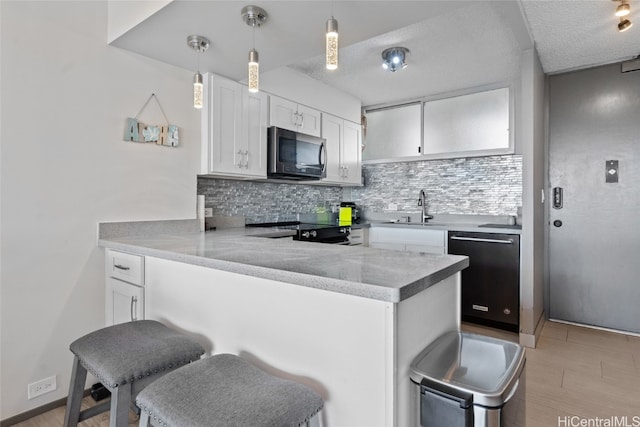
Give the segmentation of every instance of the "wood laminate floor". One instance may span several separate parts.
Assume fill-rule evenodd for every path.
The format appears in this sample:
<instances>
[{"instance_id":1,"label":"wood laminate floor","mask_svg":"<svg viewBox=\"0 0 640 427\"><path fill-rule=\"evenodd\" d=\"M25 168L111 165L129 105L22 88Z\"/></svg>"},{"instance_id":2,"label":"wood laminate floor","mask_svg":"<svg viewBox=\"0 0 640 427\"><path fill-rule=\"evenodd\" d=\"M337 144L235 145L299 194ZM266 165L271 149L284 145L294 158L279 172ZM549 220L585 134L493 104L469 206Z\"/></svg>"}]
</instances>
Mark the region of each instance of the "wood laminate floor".
<instances>
[{"instance_id":1,"label":"wood laminate floor","mask_svg":"<svg viewBox=\"0 0 640 427\"><path fill-rule=\"evenodd\" d=\"M626 335L546 321L537 349L527 349L526 409L527 413L527 427L617 426L624 427L640 427L640 337ZM60 407L15 425L21 427L61 427L65 408ZM480 333L514 341L518 339L516 334L465 324L462 330ZM109 418L107 413L81 423L82 427L107 427ZM137 426L137 417L131 412L130 426ZM88 405L93 402L88 396L83 404Z\"/></svg>"}]
</instances>

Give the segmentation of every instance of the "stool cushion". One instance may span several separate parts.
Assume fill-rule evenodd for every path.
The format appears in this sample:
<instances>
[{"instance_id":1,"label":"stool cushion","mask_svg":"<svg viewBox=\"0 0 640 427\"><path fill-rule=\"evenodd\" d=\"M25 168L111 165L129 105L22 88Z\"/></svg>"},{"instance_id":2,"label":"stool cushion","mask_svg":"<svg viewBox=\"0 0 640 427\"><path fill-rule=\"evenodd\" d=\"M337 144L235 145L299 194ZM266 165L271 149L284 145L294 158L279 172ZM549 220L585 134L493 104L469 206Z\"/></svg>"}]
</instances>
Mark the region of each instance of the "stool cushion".
<instances>
[{"instance_id":1,"label":"stool cushion","mask_svg":"<svg viewBox=\"0 0 640 427\"><path fill-rule=\"evenodd\" d=\"M106 386L113 387L147 377L164 371L173 369L198 359L205 351L202 346L182 333L175 331L156 321L150 320L140 320L107 327L88 334L71 343L70 348L85 368L94 375Z\"/></svg>"},{"instance_id":2,"label":"stool cushion","mask_svg":"<svg viewBox=\"0 0 640 427\"><path fill-rule=\"evenodd\" d=\"M149 385L138 395L137 405L152 417L153 423L168 426L219 426L272 426L276 427L299 426L305 423L323 408L323 400L318 394L306 386L292 381L275 377L264 372L253 365L237 356L229 354L221 354L200 360L166 375Z\"/></svg>"}]
</instances>

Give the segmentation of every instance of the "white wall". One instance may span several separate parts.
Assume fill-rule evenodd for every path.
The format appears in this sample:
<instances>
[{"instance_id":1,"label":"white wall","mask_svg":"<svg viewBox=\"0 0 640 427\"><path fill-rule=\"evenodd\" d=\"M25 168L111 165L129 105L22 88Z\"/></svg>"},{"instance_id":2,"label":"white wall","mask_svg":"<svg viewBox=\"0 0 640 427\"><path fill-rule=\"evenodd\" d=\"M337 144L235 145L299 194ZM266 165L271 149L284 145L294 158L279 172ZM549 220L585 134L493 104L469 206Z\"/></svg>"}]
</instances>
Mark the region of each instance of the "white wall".
<instances>
[{"instance_id":1,"label":"white wall","mask_svg":"<svg viewBox=\"0 0 640 427\"><path fill-rule=\"evenodd\" d=\"M125 1L119 0L108 0L108 20L107 24L108 42L111 43L131 29L163 8L174 0L129 0Z\"/></svg>"},{"instance_id":2,"label":"white wall","mask_svg":"<svg viewBox=\"0 0 640 427\"><path fill-rule=\"evenodd\" d=\"M53 2L0 1L2 73L1 170L1 365L2 378L0 420L66 396L72 359L68 346L73 339L104 325L104 252L96 246L96 224L101 221L195 218L196 175L199 161L199 113L191 107L191 72L151 60L107 45L107 3L103 1ZM157 94L169 119L180 127L181 147L173 148L122 141L125 117L134 116L152 91ZM32 400L27 400L27 384L52 375L57 375L58 390ZM151 105L141 119L151 123L162 122L157 108Z\"/></svg>"}]
</instances>

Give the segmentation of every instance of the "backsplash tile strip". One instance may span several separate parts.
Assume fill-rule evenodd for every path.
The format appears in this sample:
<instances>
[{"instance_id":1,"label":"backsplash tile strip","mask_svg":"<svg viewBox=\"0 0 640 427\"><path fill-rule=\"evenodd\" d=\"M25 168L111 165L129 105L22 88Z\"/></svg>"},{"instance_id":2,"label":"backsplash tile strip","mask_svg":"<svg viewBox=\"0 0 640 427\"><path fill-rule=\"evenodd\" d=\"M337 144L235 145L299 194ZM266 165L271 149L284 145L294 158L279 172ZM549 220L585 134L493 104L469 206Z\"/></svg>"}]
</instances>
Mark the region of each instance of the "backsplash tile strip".
<instances>
[{"instance_id":1,"label":"backsplash tile strip","mask_svg":"<svg viewBox=\"0 0 640 427\"><path fill-rule=\"evenodd\" d=\"M428 212L434 214L515 215L518 206L522 205L522 155L512 155L394 163L363 165L364 187L350 188L350 199L366 210L372 212L387 212L388 203L397 204L398 212L416 212L420 210L417 204L420 189L426 189ZM342 200L343 192L340 187L242 181L205 177L198 177L198 194L205 194L205 207L213 209L213 216L246 216L246 223L297 220L297 214L305 214L331 211L331 207Z\"/></svg>"},{"instance_id":2,"label":"backsplash tile strip","mask_svg":"<svg viewBox=\"0 0 640 427\"><path fill-rule=\"evenodd\" d=\"M253 223L279 221L297 221L297 214L305 214L323 212L330 212L332 206L340 203L342 192L340 187L297 184L269 183L198 177L198 194L205 194L205 207L213 209L213 216L245 216L247 223Z\"/></svg>"},{"instance_id":3,"label":"backsplash tile strip","mask_svg":"<svg viewBox=\"0 0 640 427\"><path fill-rule=\"evenodd\" d=\"M420 190L424 189L427 194L428 212L432 214L461 214L514 215L522 202L522 155L516 155L451 159L363 165L364 187L351 189L351 199L369 212L388 212L389 203L397 204L398 212L415 212L421 210L417 205Z\"/></svg>"}]
</instances>

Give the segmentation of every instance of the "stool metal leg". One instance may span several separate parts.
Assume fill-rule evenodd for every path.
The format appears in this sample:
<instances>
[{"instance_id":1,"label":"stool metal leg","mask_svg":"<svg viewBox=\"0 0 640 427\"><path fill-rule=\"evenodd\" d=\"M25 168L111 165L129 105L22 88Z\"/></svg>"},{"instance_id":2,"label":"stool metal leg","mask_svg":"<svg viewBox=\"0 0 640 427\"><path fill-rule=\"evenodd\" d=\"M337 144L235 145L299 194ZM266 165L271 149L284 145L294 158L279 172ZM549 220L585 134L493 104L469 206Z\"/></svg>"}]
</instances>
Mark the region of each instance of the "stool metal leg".
<instances>
[{"instance_id":1,"label":"stool metal leg","mask_svg":"<svg viewBox=\"0 0 640 427\"><path fill-rule=\"evenodd\" d=\"M112 389L111 399L110 422L110 427L128 427L128 422L129 406L131 398L131 382L117 386Z\"/></svg>"},{"instance_id":2,"label":"stool metal leg","mask_svg":"<svg viewBox=\"0 0 640 427\"><path fill-rule=\"evenodd\" d=\"M84 385L86 381L87 371L81 364L78 358L74 356L74 361L72 371L68 395L65 412L64 427L76 427L79 421L81 404L84 390Z\"/></svg>"},{"instance_id":3,"label":"stool metal leg","mask_svg":"<svg viewBox=\"0 0 640 427\"><path fill-rule=\"evenodd\" d=\"M140 414L139 426L137 427L147 427L151 425L150 422L150 418L149 414L144 412L145 411L141 411Z\"/></svg>"},{"instance_id":4,"label":"stool metal leg","mask_svg":"<svg viewBox=\"0 0 640 427\"><path fill-rule=\"evenodd\" d=\"M317 413L317 414L310 418L308 422L306 423L307 427L320 427L320 423L321 411Z\"/></svg>"}]
</instances>

